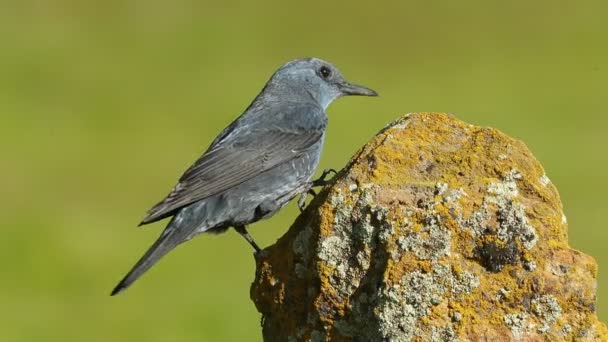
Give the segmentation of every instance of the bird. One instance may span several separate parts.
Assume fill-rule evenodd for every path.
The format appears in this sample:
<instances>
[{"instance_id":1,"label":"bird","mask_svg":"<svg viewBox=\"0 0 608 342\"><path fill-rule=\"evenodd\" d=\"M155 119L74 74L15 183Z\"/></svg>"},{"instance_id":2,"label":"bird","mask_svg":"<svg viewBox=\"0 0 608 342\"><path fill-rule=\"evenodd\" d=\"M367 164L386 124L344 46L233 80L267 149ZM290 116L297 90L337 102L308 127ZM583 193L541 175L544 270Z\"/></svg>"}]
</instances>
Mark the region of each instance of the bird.
<instances>
[{"instance_id":1,"label":"bird","mask_svg":"<svg viewBox=\"0 0 608 342\"><path fill-rule=\"evenodd\" d=\"M246 226L259 220L269 218L296 196L302 195L299 204L302 211L305 195L311 192L313 186L322 185L326 176L333 170L326 170L318 180L311 181L319 162L324 141L328 118L325 111L332 102L340 97L353 95L368 96L378 96L377 92L369 88L348 82L335 66L319 58L300 58L288 62L275 71L263 88L243 113L224 129L212 142L203 155L188 168L168 195L148 211L140 226L148 224L170 217L169 222L158 238L113 290L110 295L116 295L127 288L158 261L177 246L202 233L222 233L232 227L247 240L257 254L261 249L247 231Z\"/></svg>"}]
</instances>

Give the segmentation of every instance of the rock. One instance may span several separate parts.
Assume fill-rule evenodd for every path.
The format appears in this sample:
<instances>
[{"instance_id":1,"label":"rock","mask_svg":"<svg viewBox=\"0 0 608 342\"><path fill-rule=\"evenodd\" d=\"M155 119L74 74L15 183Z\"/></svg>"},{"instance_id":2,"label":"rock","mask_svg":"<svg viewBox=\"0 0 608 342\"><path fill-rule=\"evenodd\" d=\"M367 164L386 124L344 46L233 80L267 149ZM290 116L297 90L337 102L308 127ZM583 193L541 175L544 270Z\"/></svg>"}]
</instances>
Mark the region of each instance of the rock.
<instances>
[{"instance_id":1,"label":"rock","mask_svg":"<svg viewBox=\"0 0 608 342\"><path fill-rule=\"evenodd\" d=\"M257 256L257 272L251 291L252 298L262 316L264 341L476 341L490 339L501 341L543 341L547 340L608 341L608 328L595 315L597 266L592 258L568 246L566 221L557 190L524 144L493 129L472 126L445 114L419 113L404 116L385 128L356 154L350 162L312 202L284 236Z\"/></svg>"}]
</instances>

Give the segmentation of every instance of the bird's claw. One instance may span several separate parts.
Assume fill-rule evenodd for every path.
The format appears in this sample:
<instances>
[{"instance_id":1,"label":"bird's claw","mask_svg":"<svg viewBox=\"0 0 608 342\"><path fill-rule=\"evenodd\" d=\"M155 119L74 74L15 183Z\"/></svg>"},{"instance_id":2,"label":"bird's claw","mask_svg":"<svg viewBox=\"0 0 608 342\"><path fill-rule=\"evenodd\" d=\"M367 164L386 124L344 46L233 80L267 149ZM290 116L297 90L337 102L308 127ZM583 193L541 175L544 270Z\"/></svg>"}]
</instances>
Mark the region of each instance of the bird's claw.
<instances>
[{"instance_id":1,"label":"bird's claw","mask_svg":"<svg viewBox=\"0 0 608 342\"><path fill-rule=\"evenodd\" d=\"M308 195L316 196L316 192L313 189L314 187L327 185L331 180L326 180L327 176L332 173L337 176L337 171L334 169L328 168L330 169L325 169L319 178L307 184L307 189L301 193L300 197L297 203L300 210L302 213L305 209L306 205L306 199Z\"/></svg>"},{"instance_id":2,"label":"bird's claw","mask_svg":"<svg viewBox=\"0 0 608 342\"><path fill-rule=\"evenodd\" d=\"M305 208L306 204L306 202L307 192L300 194L300 198L299 198L297 203L301 213L302 212L303 212Z\"/></svg>"},{"instance_id":3,"label":"bird's claw","mask_svg":"<svg viewBox=\"0 0 608 342\"><path fill-rule=\"evenodd\" d=\"M334 176L338 173L335 169L329 168L325 169L319 178L313 181L312 182L312 186L314 187L327 185L333 178L326 180L327 176L331 174L333 172Z\"/></svg>"},{"instance_id":4,"label":"bird's claw","mask_svg":"<svg viewBox=\"0 0 608 342\"><path fill-rule=\"evenodd\" d=\"M301 194L299 199L298 200L298 206L301 212L302 212L305 210L306 204L306 199L309 194L313 196L313 197L316 196L316 192L312 189L312 183L310 188L306 191L302 193Z\"/></svg>"}]
</instances>

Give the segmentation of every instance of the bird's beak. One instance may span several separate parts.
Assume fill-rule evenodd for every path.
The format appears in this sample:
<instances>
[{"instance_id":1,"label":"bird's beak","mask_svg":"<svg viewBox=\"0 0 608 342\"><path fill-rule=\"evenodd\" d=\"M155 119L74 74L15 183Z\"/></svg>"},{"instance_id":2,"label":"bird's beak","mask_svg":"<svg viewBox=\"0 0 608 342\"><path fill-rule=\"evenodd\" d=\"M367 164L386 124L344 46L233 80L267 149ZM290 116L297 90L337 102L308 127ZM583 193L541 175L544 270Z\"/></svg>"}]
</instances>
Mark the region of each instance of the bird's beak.
<instances>
[{"instance_id":1,"label":"bird's beak","mask_svg":"<svg viewBox=\"0 0 608 342\"><path fill-rule=\"evenodd\" d=\"M349 83L345 82L340 84L339 88L341 92L345 95L369 96L378 96L377 92L373 90L363 86Z\"/></svg>"}]
</instances>

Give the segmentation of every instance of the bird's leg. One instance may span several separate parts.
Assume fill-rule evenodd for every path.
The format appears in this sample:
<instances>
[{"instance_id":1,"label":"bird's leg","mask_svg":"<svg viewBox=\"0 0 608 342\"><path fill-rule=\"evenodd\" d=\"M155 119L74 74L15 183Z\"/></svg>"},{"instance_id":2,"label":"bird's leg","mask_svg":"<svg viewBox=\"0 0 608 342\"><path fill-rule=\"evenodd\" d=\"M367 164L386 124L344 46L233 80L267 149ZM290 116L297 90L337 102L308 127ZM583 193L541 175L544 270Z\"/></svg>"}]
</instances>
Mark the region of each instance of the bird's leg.
<instances>
[{"instance_id":1,"label":"bird's leg","mask_svg":"<svg viewBox=\"0 0 608 342\"><path fill-rule=\"evenodd\" d=\"M246 239L249 244L254 248L256 253L259 253L261 250L259 246L257 244L253 239L246 229L247 228L243 225L236 225L238 226L234 226L234 228L242 237Z\"/></svg>"},{"instance_id":2,"label":"bird's leg","mask_svg":"<svg viewBox=\"0 0 608 342\"><path fill-rule=\"evenodd\" d=\"M334 176L337 175L337 171L334 169L328 168L330 169L325 169L320 177L312 182L312 187L323 186L327 185L331 180L326 180L326 177L333 172Z\"/></svg>"},{"instance_id":3,"label":"bird's leg","mask_svg":"<svg viewBox=\"0 0 608 342\"><path fill-rule=\"evenodd\" d=\"M322 174L319 178L308 183L306 185L302 191L300 197L298 201L298 206L301 212L303 212L305 208L306 203L305 202L308 195L316 196L316 192L313 189L314 187L327 185L331 180L326 180L327 176L332 173L337 174L337 171L333 169L325 169Z\"/></svg>"},{"instance_id":4,"label":"bird's leg","mask_svg":"<svg viewBox=\"0 0 608 342\"><path fill-rule=\"evenodd\" d=\"M308 194L312 195L313 197L316 196L316 192L312 189L312 184L311 182L310 187L308 190L301 193L297 204L301 212L303 212L305 208L306 204L306 199Z\"/></svg>"}]
</instances>

